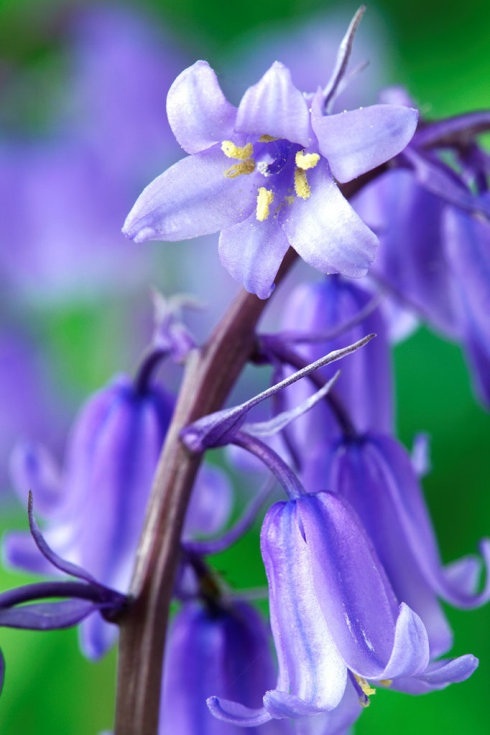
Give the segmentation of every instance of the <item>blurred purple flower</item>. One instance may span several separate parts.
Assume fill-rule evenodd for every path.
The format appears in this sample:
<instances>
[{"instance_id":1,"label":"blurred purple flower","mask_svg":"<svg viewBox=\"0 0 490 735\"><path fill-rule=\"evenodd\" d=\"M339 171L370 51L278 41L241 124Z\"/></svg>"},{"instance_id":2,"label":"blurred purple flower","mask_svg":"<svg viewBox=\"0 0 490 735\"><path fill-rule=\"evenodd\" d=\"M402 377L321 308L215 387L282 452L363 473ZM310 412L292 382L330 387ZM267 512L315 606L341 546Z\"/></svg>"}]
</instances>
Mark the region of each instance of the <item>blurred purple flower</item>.
<instances>
[{"instance_id":1,"label":"blurred purple flower","mask_svg":"<svg viewBox=\"0 0 490 735\"><path fill-rule=\"evenodd\" d=\"M49 543L66 559L81 566L110 587L124 592L128 590L136 548L142 530L146 506L157 462L174 407L174 397L152 383L144 361L136 381L121 375L93 396L81 410L72 430L62 472L44 447L26 444L18 446L12 460L12 469L16 489L23 500L28 489L32 489L37 506L47 521L46 536ZM227 521L231 505L231 490L223 475L216 469L204 467L197 480L184 531L185 536L215 532ZM40 573L51 571L27 534L12 531L5 538L5 557L14 566ZM110 646L115 633L96 618L83 623L81 644L84 652L88 657L98 657Z\"/></svg>"},{"instance_id":2,"label":"blurred purple flower","mask_svg":"<svg viewBox=\"0 0 490 735\"><path fill-rule=\"evenodd\" d=\"M136 547L142 528L146 504L156 464L173 408L173 399L155 386L143 392L137 392L131 380L122 375L92 397L82 409L72 430L63 470L56 475L55 464L40 447L26 445L18 447L13 464L14 479L19 493L23 498L28 488L32 490L36 504L48 521L45 534L48 542L63 557L87 570L105 584L120 591L127 591ZM43 574L49 570L26 534L10 532L5 539L5 552L7 560L16 566ZM82 625L82 646L87 656L96 657L102 654L112 641L115 632L93 618Z\"/></svg>"},{"instance_id":3,"label":"blurred purple flower","mask_svg":"<svg viewBox=\"0 0 490 735\"><path fill-rule=\"evenodd\" d=\"M102 286L116 290L140 283L149 271L149 259L131 247L120 234L120 222L144 181L156 172L155 159L175 159L176 147L162 114L163 100L172 79L185 61L173 43L143 16L129 9L106 7L75 8L69 15L68 33L65 37L68 74L62 81L62 101L50 122L49 138L23 139L18 136L13 140L3 138L0 142L0 192L5 210L10 215L4 219L3 239L9 246L1 249L0 270L15 298L53 300L79 295L90 296Z\"/></svg>"},{"instance_id":4,"label":"blurred purple flower","mask_svg":"<svg viewBox=\"0 0 490 735\"><path fill-rule=\"evenodd\" d=\"M47 443L57 444L66 419L59 397L48 379L47 368L37 349L20 330L2 326L0 330L0 404L2 408L0 415L0 492L8 486L7 471L9 455L19 438L38 434L43 435Z\"/></svg>"},{"instance_id":5,"label":"blurred purple flower","mask_svg":"<svg viewBox=\"0 0 490 735\"><path fill-rule=\"evenodd\" d=\"M260 706L263 691L272 685L274 678L274 666L269 647L269 634L265 624L258 613L247 603L236 600L228 600L213 606L195 601L186 603L176 615L170 629L163 682L162 719L159 730L159 735L168 735L177 732L181 735L239 735L244 731L238 726L231 726L213 718L206 705L206 700L214 691L227 698L241 698L249 707ZM255 727L249 732L266 735L278 735L286 730Z\"/></svg>"},{"instance_id":6,"label":"blurred purple flower","mask_svg":"<svg viewBox=\"0 0 490 735\"><path fill-rule=\"evenodd\" d=\"M353 276L363 276L374 257L377 239L357 216L335 183L345 183L389 160L405 147L414 133L417 122L417 111L401 106L379 105L337 114L325 114L345 73L343 62L347 60L354 30L351 26L340 51L338 64L326 88L307 98L294 86L288 69L276 61L256 85L248 88L237 109L225 99L215 74L205 61L200 61L180 74L170 89L167 101L167 111L171 127L179 143L189 155L162 174L145 189L129 214L123 229L124 233L139 242L152 239L179 240L220 231L220 258L229 272L249 290L264 299L269 296L282 259L291 245L306 262L325 273L338 272Z\"/></svg>"},{"instance_id":7,"label":"blurred purple flower","mask_svg":"<svg viewBox=\"0 0 490 735\"><path fill-rule=\"evenodd\" d=\"M336 405L354 431L363 432L368 430L389 431L393 428L392 383L390 356L385 323L375 296L366 291L358 282L349 281L340 277L329 277L319 282L302 284L293 291L283 310L280 333L272 342L272 354L279 363L287 364L288 360L303 360L308 363L333 350L338 349L369 334L377 335L364 349L358 350L342 363L339 377L333 389ZM288 435L288 443L294 454L302 479L307 487L317 487L326 455L326 447L333 438L339 436L350 427L339 425L339 413L335 414L329 401L322 401L313 409L292 423ZM283 394L287 406L301 404L314 389L304 380L296 383ZM327 381L333 376L332 366L318 370L318 376ZM302 472L313 475L311 482Z\"/></svg>"}]
</instances>

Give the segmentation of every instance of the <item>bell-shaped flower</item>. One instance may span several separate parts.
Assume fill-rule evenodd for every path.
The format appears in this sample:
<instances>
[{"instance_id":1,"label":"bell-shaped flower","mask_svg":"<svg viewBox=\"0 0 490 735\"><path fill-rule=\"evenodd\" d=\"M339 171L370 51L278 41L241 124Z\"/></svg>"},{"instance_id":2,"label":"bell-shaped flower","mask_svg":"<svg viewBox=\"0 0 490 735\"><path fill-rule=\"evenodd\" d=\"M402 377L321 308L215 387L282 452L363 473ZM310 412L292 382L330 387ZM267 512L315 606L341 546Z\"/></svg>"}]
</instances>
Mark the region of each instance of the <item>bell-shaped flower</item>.
<instances>
[{"instance_id":1,"label":"bell-shaped flower","mask_svg":"<svg viewBox=\"0 0 490 735\"><path fill-rule=\"evenodd\" d=\"M63 470L56 473L55 464L46 452L35 446L19 446L13 461L14 478L20 495L32 488L36 504L47 519L46 539L60 555L87 570L110 587L123 591L127 591L137 543L141 532L147 500L155 468L173 409L173 399L155 385L139 386L127 376L119 376L90 399L82 409L72 429ZM12 533L6 537L5 550L7 560L17 566L37 572L48 571L26 534ZM112 643L114 632L97 619L91 619L82 625L82 647L88 656L97 657Z\"/></svg>"},{"instance_id":2,"label":"bell-shaped flower","mask_svg":"<svg viewBox=\"0 0 490 735\"><path fill-rule=\"evenodd\" d=\"M458 607L467 608L482 604L490 598L490 539L483 541L481 547L487 578L485 590L477 592L482 562L476 557L468 556L446 567L442 565L435 535L413 462L402 446L392 436L371 434L364 437L341 440L328 452L321 480L344 501L349 503L356 511L386 572L397 598L404 601L421 617L428 632L432 658L444 653L452 646L452 633L438 599L442 599Z\"/></svg>"},{"instance_id":3,"label":"bell-shaped flower","mask_svg":"<svg viewBox=\"0 0 490 735\"><path fill-rule=\"evenodd\" d=\"M447 207L443 221L445 244L448 262L454 281L455 298L457 305L456 321L467 358L471 368L476 392L486 406L490 406L490 326L488 317L490 313L490 223L481 219L459 211L453 207ZM485 194L485 199L490 202L489 196Z\"/></svg>"},{"instance_id":4,"label":"bell-shaped flower","mask_svg":"<svg viewBox=\"0 0 490 735\"><path fill-rule=\"evenodd\" d=\"M174 398L150 379L156 363L149 352L135 380L121 375L94 395L82 408L72 430L62 471L44 447L33 445L18 446L13 456L12 467L16 489L23 500L28 489L32 489L37 507L46 520L45 538L60 555L85 569L110 587L123 592L128 590L135 554L142 529L153 477L174 407ZM203 467L198 477L186 521L185 534L213 533L228 519L231 503L231 489L218 469ZM7 561L15 566L39 573L51 571L27 534L12 531L5 537L4 550ZM81 643L84 653L91 658L99 657L113 642L115 631L98 618L91 618L81 627Z\"/></svg>"},{"instance_id":5,"label":"bell-shaped flower","mask_svg":"<svg viewBox=\"0 0 490 735\"><path fill-rule=\"evenodd\" d=\"M376 298L356 282L338 277L330 277L318 282L299 285L291 294L283 313L280 335L272 335L270 344L272 360L287 364L288 360L301 359L308 363L327 353L370 333L377 335L364 349L358 350L343 361L339 378L330 394L335 400L322 401L294 422L289 429L288 442L294 453L302 479L306 486L318 487L316 480L326 456L325 447L328 442L350 430L361 432L369 430L390 431L393 426L392 383L390 356L385 323ZM300 404L313 391L309 382L302 380L282 393L284 406ZM317 375L326 381L333 376L331 365L319 369ZM310 474L314 471L315 481L312 485L303 473L303 469ZM267 337L262 341L265 351L268 345Z\"/></svg>"},{"instance_id":6,"label":"bell-shaped flower","mask_svg":"<svg viewBox=\"0 0 490 735\"><path fill-rule=\"evenodd\" d=\"M215 73L205 61L199 61L179 75L170 89L167 100L167 115L177 141L189 155L159 176L144 190L126 219L123 232L138 242L154 239L176 241L220 231L219 250L222 262L233 277L261 298L268 298L280 265L290 245L309 264L324 273L339 272L353 277L365 274L374 257L378 240L352 208L338 186L354 179L384 163L404 149L414 133L417 123L417 111L399 105L376 105L329 115L331 102L344 78L354 32L361 16L357 13L339 49L336 67L326 87L307 97L293 84L288 68L276 61L257 83L247 90L237 108L226 100Z\"/></svg>"},{"instance_id":7,"label":"bell-shaped flower","mask_svg":"<svg viewBox=\"0 0 490 735\"><path fill-rule=\"evenodd\" d=\"M270 649L269 632L260 615L247 603L237 600L228 600L214 604L195 601L185 603L175 617L169 631L162 691L162 711L159 735L241 735L244 731L238 726L231 726L213 717L206 705L207 697L216 692L228 699L240 699L251 707L260 706L263 692L273 684L275 673ZM262 735L277 735L288 732L277 723L278 727L269 726L253 728L250 732Z\"/></svg>"},{"instance_id":8,"label":"bell-shaped flower","mask_svg":"<svg viewBox=\"0 0 490 735\"><path fill-rule=\"evenodd\" d=\"M403 687L410 681L414 687L437 688L468 677L478 664L473 656L431 664L427 631L420 617L404 602L397 598L367 534L350 505L331 492L304 495L295 500L275 504L267 513L261 535L262 552L269 582L271 622L279 663L279 671L276 688L265 692L262 707L255 709L217 697L210 698L209 704L214 714L224 720L250 726L276 718L298 717L333 710L342 702L349 681L357 689L361 700L365 703L375 684L396 686L399 678Z\"/></svg>"}]
</instances>

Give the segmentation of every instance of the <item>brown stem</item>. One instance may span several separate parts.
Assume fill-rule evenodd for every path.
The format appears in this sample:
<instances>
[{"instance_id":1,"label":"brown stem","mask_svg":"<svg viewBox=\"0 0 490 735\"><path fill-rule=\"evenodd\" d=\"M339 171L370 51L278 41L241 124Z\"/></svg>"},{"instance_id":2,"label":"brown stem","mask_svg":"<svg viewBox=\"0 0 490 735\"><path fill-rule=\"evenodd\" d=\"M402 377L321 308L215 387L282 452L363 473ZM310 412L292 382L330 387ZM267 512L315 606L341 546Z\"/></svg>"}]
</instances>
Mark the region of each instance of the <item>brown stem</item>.
<instances>
[{"instance_id":1,"label":"brown stem","mask_svg":"<svg viewBox=\"0 0 490 735\"><path fill-rule=\"evenodd\" d=\"M156 472L137 558L130 593L135 601L121 622L120 633L115 735L156 735L158 728L159 708L165 635L175 573L179 557L179 544L184 517L200 457L191 456L179 440L179 431L194 420L221 407L254 347L255 326L267 303L250 294L241 292L203 349L192 354L188 363L174 415ZM291 250L281 270L282 277L295 258Z\"/></svg>"}]
</instances>

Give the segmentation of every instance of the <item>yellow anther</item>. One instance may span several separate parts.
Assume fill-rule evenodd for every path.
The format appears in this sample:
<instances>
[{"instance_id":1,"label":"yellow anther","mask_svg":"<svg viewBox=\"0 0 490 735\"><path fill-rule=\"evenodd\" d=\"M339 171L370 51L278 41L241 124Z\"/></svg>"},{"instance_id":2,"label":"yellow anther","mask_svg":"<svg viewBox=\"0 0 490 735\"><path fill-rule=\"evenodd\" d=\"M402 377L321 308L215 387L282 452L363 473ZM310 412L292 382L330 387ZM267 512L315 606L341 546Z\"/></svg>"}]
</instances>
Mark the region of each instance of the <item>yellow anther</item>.
<instances>
[{"instance_id":1,"label":"yellow anther","mask_svg":"<svg viewBox=\"0 0 490 735\"><path fill-rule=\"evenodd\" d=\"M296 195L300 198L305 200L309 198L311 194L311 190L307 180L306 173L303 169L296 168L294 174L294 187Z\"/></svg>"},{"instance_id":2,"label":"yellow anther","mask_svg":"<svg viewBox=\"0 0 490 735\"><path fill-rule=\"evenodd\" d=\"M277 138L273 136L266 134L265 134L261 136L260 135L259 142L272 142L276 140L277 140Z\"/></svg>"},{"instance_id":3,"label":"yellow anther","mask_svg":"<svg viewBox=\"0 0 490 735\"><path fill-rule=\"evenodd\" d=\"M376 694L376 689L371 686L366 679L355 674L354 675L356 680L359 686L363 693L367 698L375 694ZM368 706L369 702L365 702L363 706Z\"/></svg>"},{"instance_id":4,"label":"yellow anther","mask_svg":"<svg viewBox=\"0 0 490 735\"><path fill-rule=\"evenodd\" d=\"M235 164L226 170L225 169L224 175L228 178L235 178L243 174L250 174L254 172L255 168L255 162L253 159L249 159L237 164Z\"/></svg>"},{"instance_id":5,"label":"yellow anther","mask_svg":"<svg viewBox=\"0 0 490 735\"><path fill-rule=\"evenodd\" d=\"M258 190L257 199L256 213L256 217L258 221L264 221L268 219L270 212L270 206L272 203L274 198L274 194L272 190L269 190L264 187L260 187Z\"/></svg>"},{"instance_id":6,"label":"yellow anther","mask_svg":"<svg viewBox=\"0 0 490 735\"><path fill-rule=\"evenodd\" d=\"M241 147L236 145L231 141L222 141L221 148L224 154L229 158L241 161L247 161L252 156L253 152L253 145L250 143L245 144L247 145Z\"/></svg>"},{"instance_id":7,"label":"yellow anther","mask_svg":"<svg viewBox=\"0 0 490 735\"><path fill-rule=\"evenodd\" d=\"M385 687L390 687L392 684L392 679L385 679L379 681L379 684Z\"/></svg>"},{"instance_id":8,"label":"yellow anther","mask_svg":"<svg viewBox=\"0 0 490 735\"><path fill-rule=\"evenodd\" d=\"M316 153L308 153L306 154L302 151L298 151L295 156L295 160L296 166L300 169L305 171L313 168L317 165L320 159L320 155Z\"/></svg>"}]
</instances>

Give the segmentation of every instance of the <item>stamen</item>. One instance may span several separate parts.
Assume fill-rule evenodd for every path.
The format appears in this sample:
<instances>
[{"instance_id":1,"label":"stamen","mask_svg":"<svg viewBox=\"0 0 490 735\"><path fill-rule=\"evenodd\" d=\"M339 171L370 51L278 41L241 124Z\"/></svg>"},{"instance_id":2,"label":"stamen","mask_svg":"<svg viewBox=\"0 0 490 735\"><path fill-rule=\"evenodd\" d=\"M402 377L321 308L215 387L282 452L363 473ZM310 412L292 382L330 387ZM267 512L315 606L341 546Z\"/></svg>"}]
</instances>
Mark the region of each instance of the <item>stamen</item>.
<instances>
[{"instance_id":1,"label":"stamen","mask_svg":"<svg viewBox=\"0 0 490 735\"><path fill-rule=\"evenodd\" d=\"M277 140L277 138L273 136L266 134L265 134L261 136L260 135L259 142L266 142L264 143L271 142Z\"/></svg>"},{"instance_id":2,"label":"stamen","mask_svg":"<svg viewBox=\"0 0 490 735\"><path fill-rule=\"evenodd\" d=\"M296 168L294 174L294 186L296 195L300 198L306 200L311 196L311 190L307 180L306 173L305 171L299 168Z\"/></svg>"},{"instance_id":3,"label":"stamen","mask_svg":"<svg viewBox=\"0 0 490 735\"><path fill-rule=\"evenodd\" d=\"M320 159L320 155L316 153L309 153L307 154L302 151L298 151L296 154L295 159L296 166L300 169L304 171L314 168L318 163Z\"/></svg>"},{"instance_id":4,"label":"stamen","mask_svg":"<svg viewBox=\"0 0 490 735\"><path fill-rule=\"evenodd\" d=\"M241 163L235 164L226 170L225 169L224 175L228 178L235 178L243 174L252 174L255 170L255 162L252 158L242 161Z\"/></svg>"},{"instance_id":5,"label":"stamen","mask_svg":"<svg viewBox=\"0 0 490 735\"><path fill-rule=\"evenodd\" d=\"M240 147L236 145L231 141L222 141L221 148L224 154L229 158L230 158L242 161L247 161L252 156L253 152L253 147L252 143L248 143L244 146Z\"/></svg>"},{"instance_id":6,"label":"stamen","mask_svg":"<svg viewBox=\"0 0 490 735\"><path fill-rule=\"evenodd\" d=\"M361 677L356 674L353 674L359 686L363 693L367 697L371 696L376 694L376 689L370 686L367 680Z\"/></svg>"},{"instance_id":7,"label":"stamen","mask_svg":"<svg viewBox=\"0 0 490 735\"><path fill-rule=\"evenodd\" d=\"M257 198L256 217L258 221L264 221L268 219L270 212L270 206L272 203L274 198L274 194L272 190L267 189L264 187L260 187L258 190Z\"/></svg>"}]
</instances>

